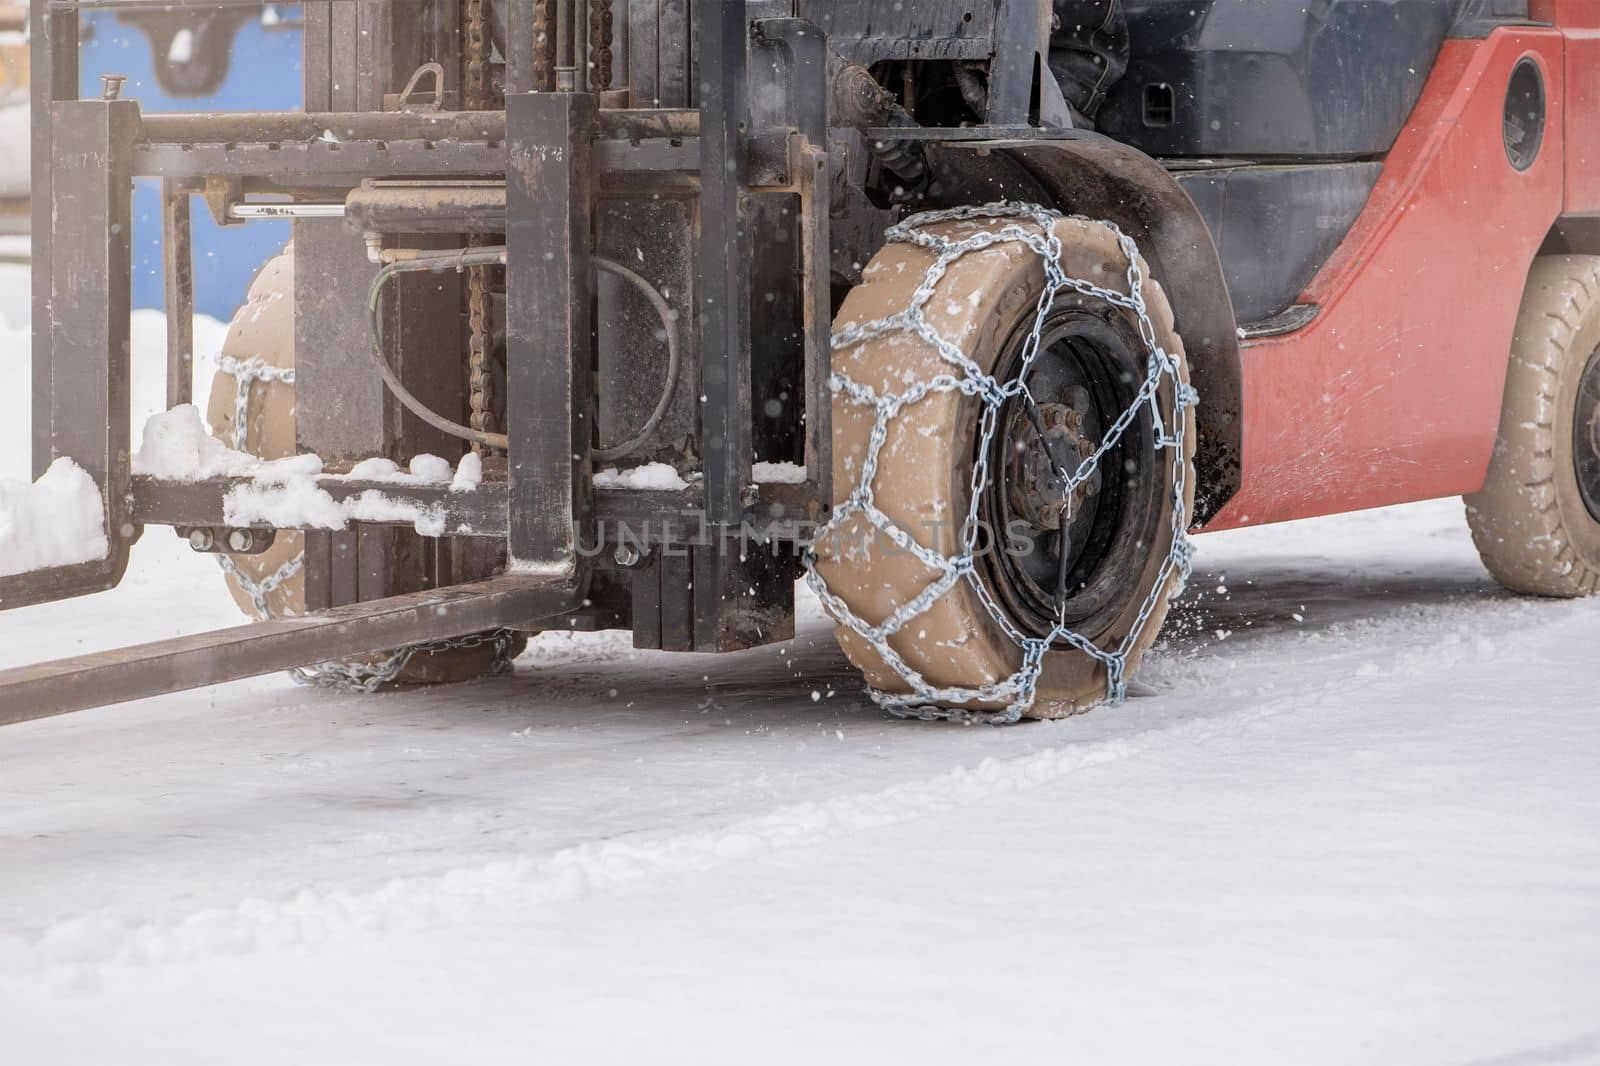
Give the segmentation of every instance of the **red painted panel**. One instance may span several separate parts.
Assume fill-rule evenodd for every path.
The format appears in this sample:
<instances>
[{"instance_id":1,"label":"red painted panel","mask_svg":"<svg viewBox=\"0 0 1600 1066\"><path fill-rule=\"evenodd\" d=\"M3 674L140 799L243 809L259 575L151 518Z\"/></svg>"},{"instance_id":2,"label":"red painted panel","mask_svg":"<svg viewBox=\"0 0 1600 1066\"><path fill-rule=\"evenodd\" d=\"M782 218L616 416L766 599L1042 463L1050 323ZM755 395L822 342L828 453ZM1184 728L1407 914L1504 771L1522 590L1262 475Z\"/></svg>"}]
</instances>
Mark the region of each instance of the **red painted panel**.
<instances>
[{"instance_id":1,"label":"red painted panel","mask_svg":"<svg viewBox=\"0 0 1600 1066\"><path fill-rule=\"evenodd\" d=\"M1592 0L1586 9L1588 26L1581 28L1562 27L1566 34L1566 214L1600 214L1600 0Z\"/></svg>"},{"instance_id":2,"label":"red painted panel","mask_svg":"<svg viewBox=\"0 0 1600 1066\"><path fill-rule=\"evenodd\" d=\"M1501 128L1506 85L1515 62L1530 55L1539 63L1547 86L1563 85L1563 38L1558 30L1497 30L1487 41L1447 41L1412 117L1387 159L1378 184L1353 230L1301 297L1323 308L1313 323L1291 335L1246 343L1243 354L1245 420L1242 491L1207 528L1264 523L1464 493L1481 487L1495 437L1507 356L1527 269L1563 204L1562 137L1547 134L1539 157L1528 171L1518 174L1507 161ZM1549 130L1564 128L1560 88L1550 92Z\"/></svg>"},{"instance_id":3,"label":"red painted panel","mask_svg":"<svg viewBox=\"0 0 1600 1066\"><path fill-rule=\"evenodd\" d=\"M1530 17L1557 26L1566 35L1566 186L1565 213L1576 215L1600 215L1600 0L1530 0Z\"/></svg>"},{"instance_id":4,"label":"red painted panel","mask_svg":"<svg viewBox=\"0 0 1600 1066\"><path fill-rule=\"evenodd\" d=\"M1578 29L1600 29L1600 4L1593 0L1530 0L1529 7L1530 16L1533 20L1551 23L1567 31Z\"/></svg>"}]
</instances>

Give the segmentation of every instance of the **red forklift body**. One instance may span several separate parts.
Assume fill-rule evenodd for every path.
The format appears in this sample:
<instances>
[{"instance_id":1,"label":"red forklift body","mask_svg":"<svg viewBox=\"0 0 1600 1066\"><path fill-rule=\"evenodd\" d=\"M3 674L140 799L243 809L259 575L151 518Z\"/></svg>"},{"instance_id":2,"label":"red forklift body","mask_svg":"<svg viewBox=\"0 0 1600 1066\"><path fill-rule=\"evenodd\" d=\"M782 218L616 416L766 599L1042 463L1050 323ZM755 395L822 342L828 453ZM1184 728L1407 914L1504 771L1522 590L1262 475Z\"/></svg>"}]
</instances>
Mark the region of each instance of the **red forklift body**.
<instances>
[{"instance_id":1,"label":"red forklift body","mask_svg":"<svg viewBox=\"0 0 1600 1066\"><path fill-rule=\"evenodd\" d=\"M1481 488L1495 441L1508 352L1528 266L1560 221L1600 217L1600 24L1600 4L1566 0L1539 12L1552 28L1501 28L1485 39L1446 41L1416 109L1385 162L1380 180L1352 230L1298 301L1319 309L1314 320L1292 333L1243 342L1244 426L1241 490L1206 529L1217 530L1468 493ZM1506 151L1506 87L1519 65L1532 66L1546 99L1543 133L1531 163L1520 169Z\"/></svg>"},{"instance_id":2,"label":"red forklift body","mask_svg":"<svg viewBox=\"0 0 1600 1066\"><path fill-rule=\"evenodd\" d=\"M1480 554L1507 588L1550 596L1600 592L1600 304L1578 306L1600 274L1600 0L1009 0L957 5L889 0L427 0L306 3L305 112L145 113L112 77L100 99L79 99L80 10L149 7L154 26L226 23L259 0L39 0L31 11L34 250L34 476L68 459L98 490L106 551L0 577L0 610L112 588L146 527L168 526L219 561L262 620L249 626L0 673L0 723L315 663L313 683L389 684L419 650L459 665L488 640L496 660L544 629L630 629L637 649L726 653L794 636L796 579L804 574L879 702L895 713L989 721L1067 714L1120 695L1187 573L1188 534L1465 494ZM261 290L288 308L271 344L243 341L212 405L234 419L228 465L141 462L130 423L131 182L161 179L169 410L205 438L191 391L194 205L225 225L265 216L294 218L293 265ZM293 494L318 506L277 508L250 425L275 425L289 452L316 460ZM372 478L372 470L422 457L471 464L470 492L438 477ZM1042 254L1044 270L952 268L987 240ZM921 403L899 469L879 478L889 419ZM827 537L858 517L902 554L831 547ZM1524 489L1557 456L1565 510ZM980 527L1008 535L1021 524L1028 549L978 554ZM923 309L975 318L934 345Z\"/></svg>"}]
</instances>

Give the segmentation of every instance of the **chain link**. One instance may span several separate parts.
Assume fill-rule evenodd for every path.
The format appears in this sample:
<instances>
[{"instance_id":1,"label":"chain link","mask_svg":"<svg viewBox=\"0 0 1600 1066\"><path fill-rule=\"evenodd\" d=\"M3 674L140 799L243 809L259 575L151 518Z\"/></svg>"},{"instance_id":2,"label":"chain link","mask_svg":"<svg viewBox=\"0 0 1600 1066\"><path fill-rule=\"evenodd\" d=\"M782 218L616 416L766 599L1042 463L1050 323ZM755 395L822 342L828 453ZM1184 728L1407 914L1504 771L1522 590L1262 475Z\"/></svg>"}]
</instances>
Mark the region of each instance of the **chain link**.
<instances>
[{"instance_id":1,"label":"chain link","mask_svg":"<svg viewBox=\"0 0 1600 1066\"><path fill-rule=\"evenodd\" d=\"M323 662L311 667L298 668L290 672L298 683L311 687L335 689L346 692L369 694L386 684L395 681L417 655L492 646L494 654L489 674L496 675L512 670L510 651L515 638L511 630L501 630L405 645L376 661Z\"/></svg>"},{"instance_id":2,"label":"chain link","mask_svg":"<svg viewBox=\"0 0 1600 1066\"><path fill-rule=\"evenodd\" d=\"M467 296L469 335L468 370L470 426L481 433L493 432L495 428L492 407L492 378L489 367L489 354L491 330L489 267L475 266L467 268ZM468 247L484 247L487 239L480 235L472 235L468 241ZM473 451L482 453L485 445L475 440L472 444Z\"/></svg>"},{"instance_id":3,"label":"chain link","mask_svg":"<svg viewBox=\"0 0 1600 1066\"><path fill-rule=\"evenodd\" d=\"M496 675L512 670L510 651L515 637L508 629L406 645L375 661L326 662L290 670L291 677L300 684L349 692L369 694L398 677L418 654L428 654L493 645L494 655L489 673ZM301 551L260 582L243 571L226 553L216 555L221 568L250 599L258 616L265 621L274 617L268 597L288 580L303 571L305 554Z\"/></svg>"},{"instance_id":4,"label":"chain link","mask_svg":"<svg viewBox=\"0 0 1600 1066\"><path fill-rule=\"evenodd\" d=\"M475 266L466 270L466 298L469 333L468 363L469 423L474 430L491 433L494 429L492 389L489 361L492 332L489 267ZM490 47L487 23L487 0L464 0L466 49L465 104L466 110L486 110L492 105L488 75L490 59ZM489 242L483 234L473 234L467 240L468 247L485 247ZM471 449L481 454L484 446L475 440Z\"/></svg>"},{"instance_id":5,"label":"chain link","mask_svg":"<svg viewBox=\"0 0 1600 1066\"><path fill-rule=\"evenodd\" d=\"M555 35L556 25L555 0L534 0L533 88L537 91L552 91L555 87L554 69L556 46Z\"/></svg>"},{"instance_id":6,"label":"chain link","mask_svg":"<svg viewBox=\"0 0 1600 1066\"><path fill-rule=\"evenodd\" d=\"M220 370L233 376L235 384L234 424L232 431L232 447L238 451L244 451L248 435L247 422L251 388L257 381L280 382L293 385L295 381L295 371L293 367L281 367L269 364L258 356L243 360L224 354L218 354L215 360Z\"/></svg>"},{"instance_id":7,"label":"chain link","mask_svg":"<svg viewBox=\"0 0 1600 1066\"><path fill-rule=\"evenodd\" d=\"M217 558L222 569L251 600L258 617L264 621L274 617L267 597L286 581L303 570L305 556L303 550L291 558L270 575L258 582L240 568L229 555L218 553Z\"/></svg>"},{"instance_id":8,"label":"chain link","mask_svg":"<svg viewBox=\"0 0 1600 1066\"><path fill-rule=\"evenodd\" d=\"M1127 294L1067 275L1062 263L1062 246L1054 228L1062 214L1032 204L1002 203L921 213L887 230L887 241L924 248L935 256L907 309L833 334L831 345L836 353L889 334L906 335L930 345L951 369L900 391L881 393L836 371L830 377L830 389L850 402L874 409L875 418L859 480L815 540L843 535L844 524L858 517L938 574L914 597L875 626L858 616L827 585L816 566L815 551L806 552L806 581L832 617L867 642L911 689L911 695L871 690L872 700L895 717L997 724L1014 722L1033 704L1045 654L1058 644L1074 648L1105 665L1108 702L1117 703L1126 697L1126 663L1170 579L1177 574L1176 596L1189 576L1193 552L1187 531L1185 410L1199 402L1196 390L1182 381L1178 359L1161 347L1144 299L1144 279L1135 242L1108 222L1127 261ZM1065 624L1065 591L1058 588L1057 621L1048 635L1030 637L1013 622L976 571L980 501L991 476L989 458L1002 404L1016 395L1033 404L1025 383L1028 369L1039 353L1046 320L1059 295L1071 291L1125 310L1135 318L1147 355L1147 375L1130 404L1106 431L1097 448L1070 474L1056 466L1067 500L1094 475L1105 454L1119 443L1143 408L1148 408L1154 428L1152 448L1171 454L1172 504L1171 545L1125 639L1106 650ZM970 505L962 528L961 553L949 557L922 545L875 504L875 481L890 422L902 411L935 393L957 392L982 402L977 457L970 479ZM952 265L962 257L1003 244L1021 244L1040 257L1046 276L1016 378L1003 383L982 369L927 321L924 310ZM935 686L897 653L888 640L962 581L967 582L999 629L1022 650L1021 666L1011 677L974 687ZM946 222L994 222L997 227L956 240L930 230ZM1170 427L1160 405L1164 386L1171 397ZM971 710L972 703L1005 704L1000 711Z\"/></svg>"},{"instance_id":9,"label":"chain link","mask_svg":"<svg viewBox=\"0 0 1600 1066\"><path fill-rule=\"evenodd\" d=\"M464 0L463 13L466 64L464 74L464 101L466 110L485 110L491 105L489 72L491 57L491 44L488 26L487 0Z\"/></svg>"},{"instance_id":10,"label":"chain link","mask_svg":"<svg viewBox=\"0 0 1600 1066\"><path fill-rule=\"evenodd\" d=\"M590 16L589 41L589 60L593 81L592 90L599 93L611 87L613 75L613 0L589 0Z\"/></svg>"}]
</instances>

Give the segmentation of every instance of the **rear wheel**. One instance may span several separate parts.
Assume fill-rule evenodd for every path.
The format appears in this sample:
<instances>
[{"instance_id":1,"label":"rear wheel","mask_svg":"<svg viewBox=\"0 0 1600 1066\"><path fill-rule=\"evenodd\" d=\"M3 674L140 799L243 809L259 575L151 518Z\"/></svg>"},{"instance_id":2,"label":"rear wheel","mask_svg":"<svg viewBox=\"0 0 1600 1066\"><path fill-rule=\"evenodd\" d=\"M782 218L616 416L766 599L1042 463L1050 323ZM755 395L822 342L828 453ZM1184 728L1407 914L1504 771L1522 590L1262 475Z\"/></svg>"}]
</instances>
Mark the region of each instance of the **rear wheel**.
<instances>
[{"instance_id":1,"label":"rear wheel","mask_svg":"<svg viewBox=\"0 0 1600 1066\"><path fill-rule=\"evenodd\" d=\"M1530 274L1514 337L1497 442L1484 489L1465 498L1471 533L1484 563L1500 583L1517 592L1558 597L1590 596L1600 590L1600 257L1568 255L1538 258Z\"/></svg>"},{"instance_id":2,"label":"rear wheel","mask_svg":"<svg viewBox=\"0 0 1600 1066\"><path fill-rule=\"evenodd\" d=\"M246 301L231 319L205 410L214 436L229 447L270 461L296 454L294 365L295 361L294 281L293 245L288 246L261 269L249 288ZM242 611L259 619L304 614L303 537L298 531L285 531L260 555L221 555L228 590Z\"/></svg>"},{"instance_id":3,"label":"rear wheel","mask_svg":"<svg viewBox=\"0 0 1600 1066\"><path fill-rule=\"evenodd\" d=\"M1023 240L1000 240L951 260L938 272L939 248L893 241L876 256L836 317L833 368L872 397L903 396L920 383L963 377L968 387L939 389L906 401L883 419L864 393L836 392L832 415L836 520L818 541L815 582L837 619L840 645L892 711L1002 721L1017 715L1059 717L1089 708L1115 693L1156 636L1187 561L1181 535L1192 505L1194 428L1183 351L1166 298L1140 259L1141 292L1154 345L1171 357L1169 372L1155 379L1155 408L1139 399L1152 359L1137 313L1121 302L1130 291L1128 250L1112 227L1081 219L1049 219L1024 228L1037 235L1045 223L1058 242L1064 274L1099 289L1061 291L1040 319L1046 260ZM951 347L942 354L926 335L860 327L905 312L920 300L925 320ZM1012 220L980 217L938 222L919 229L937 241L961 242ZM944 563L965 555L964 528L976 517L972 568L954 573ZM1029 646L1053 637L1031 689ZM863 480L883 523L859 507ZM895 631L876 641L861 631L888 623ZM1136 412L1120 437L1112 429L1130 407ZM978 382L985 378L998 390L986 398Z\"/></svg>"},{"instance_id":4,"label":"rear wheel","mask_svg":"<svg viewBox=\"0 0 1600 1066\"><path fill-rule=\"evenodd\" d=\"M207 420L214 436L227 446L269 460L296 454L294 271L293 245L288 246L262 268L250 287L246 301L230 322L207 404ZM400 658L386 655L349 663L326 664L297 674L301 679L343 687L374 688L377 682L428 684L462 681L499 670L527 645L523 634L501 633L464 638L438 648L421 645ZM230 594L246 614L261 619L298 615L305 612L304 536L297 531L283 531L268 550L257 555L219 555Z\"/></svg>"}]
</instances>

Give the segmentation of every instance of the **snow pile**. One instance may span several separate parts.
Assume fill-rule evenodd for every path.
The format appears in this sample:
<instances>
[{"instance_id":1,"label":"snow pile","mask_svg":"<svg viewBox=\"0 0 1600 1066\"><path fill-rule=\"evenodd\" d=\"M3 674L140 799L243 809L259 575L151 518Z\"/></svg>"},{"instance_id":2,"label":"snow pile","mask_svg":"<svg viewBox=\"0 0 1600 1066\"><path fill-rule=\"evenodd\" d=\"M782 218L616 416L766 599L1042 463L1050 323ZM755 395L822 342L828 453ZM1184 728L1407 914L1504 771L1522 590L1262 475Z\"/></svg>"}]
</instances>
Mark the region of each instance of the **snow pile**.
<instances>
[{"instance_id":1,"label":"snow pile","mask_svg":"<svg viewBox=\"0 0 1600 1066\"><path fill-rule=\"evenodd\" d=\"M376 481L400 481L408 476L400 470L399 465L392 460L380 457L372 457L359 462L352 467L347 475L353 480Z\"/></svg>"},{"instance_id":2,"label":"snow pile","mask_svg":"<svg viewBox=\"0 0 1600 1066\"><path fill-rule=\"evenodd\" d=\"M805 466L787 462L756 462L753 467L753 481L759 484L803 484L807 479L807 470Z\"/></svg>"},{"instance_id":3,"label":"snow pile","mask_svg":"<svg viewBox=\"0 0 1600 1066\"><path fill-rule=\"evenodd\" d=\"M312 477L292 477L277 483L247 482L231 488L224 497L224 519L231 526L248 526L260 523L282 528L344 529L349 521L344 505L318 486Z\"/></svg>"},{"instance_id":4,"label":"snow pile","mask_svg":"<svg viewBox=\"0 0 1600 1066\"><path fill-rule=\"evenodd\" d=\"M599 471L594 476L594 487L605 489L620 489L638 491L682 491L689 487L690 482L686 480L669 463L653 462L621 470L612 466ZM756 462L753 466L753 481L758 484L803 484L807 478L806 467L789 462ZM701 475L694 473L690 477L697 479Z\"/></svg>"},{"instance_id":5,"label":"snow pile","mask_svg":"<svg viewBox=\"0 0 1600 1066\"><path fill-rule=\"evenodd\" d=\"M0 262L0 349L13 354L0 358L0 408L9 414L0 420L0 476L30 480L31 418L27 401L31 394L30 278L26 268ZM147 418L166 409L165 325L163 312L145 309L134 311L131 317L131 425L141 427ZM194 396L208 396L214 367L209 355L219 350L228 326L204 315L194 316Z\"/></svg>"},{"instance_id":6,"label":"snow pile","mask_svg":"<svg viewBox=\"0 0 1600 1066\"><path fill-rule=\"evenodd\" d=\"M641 491L681 491L688 488L688 484L669 463L654 462L622 470L612 466L594 474L594 484L596 488Z\"/></svg>"},{"instance_id":7,"label":"snow pile","mask_svg":"<svg viewBox=\"0 0 1600 1066\"><path fill-rule=\"evenodd\" d=\"M350 521L410 522L419 535L432 537L442 536L446 528L445 511L441 506L394 498L379 490L369 489L352 498L337 500L310 476L295 476L272 482L257 480L235 485L224 497L224 520L231 526L266 524L281 528L345 529Z\"/></svg>"},{"instance_id":8,"label":"snow pile","mask_svg":"<svg viewBox=\"0 0 1600 1066\"><path fill-rule=\"evenodd\" d=\"M350 499L338 500L317 484L323 468L320 458L312 453L267 462L227 447L209 435L195 406L185 405L152 415L145 424L141 447L132 462L133 473L183 481L225 476L251 479L230 489L224 499L224 519L231 525L242 526L263 523L282 528L346 529L350 521L410 521L419 535L440 537L446 529L444 508L391 497L379 490L367 490ZM361 460L345 475L327 475L327 480L393 483L398 486L451 484L452 489L469 490L481 482L481 461L475 454L464 457L459 471L441 457L425 453L412 458L407 471L390 459L378 457Z\"/></svg>"},{"instance_id":9,"label":"snow pile","mask_svg":"<svg viewBox=\"0 0 1600 1066\"><path fill-rule=\"evenodd\" d=\"M187 404L153 415L145 422L141 446L132 459L132 473L185 482L220 476L241 476L270 481L296 476L313 476L321 472L322 464L318 455L306 454L269 461L229 448L208 434L196 405Z\"/></svg>"},{"instance_id":10,"label":"snow pile","mask_svg":"<svg viewBox=\"0 0 1600 1066\"><path fill-rule=\"evenodd\" d=\"M89 474L69 458L57 458L36 482L0 479L0 575L11 575L49 567L104 559L110 551L104 525L104 507L101 493Z\"/></svg>"},{"instance_id":11,"label":"snow pile","mask_svg":"<svg viewBox=\"0 0 1600 1066\"><path fill-rule=\"evenodd\" d=\"M379 522L411 522L416 532L422 537L441 537L446 531L446 518L444 509L436 504L426 506L412 501L396 499L376 490L366 490L359 497L344 502L343 508L351 520Z\"/></svg>"},{"instance_id":12,"label":"snow pile","mask_svg":"<svg viewBox=\"0 0 1600 1066\"><path fill-rule=\"evenodd\" d=\"M446 459L430 454L425 453L414 456L409 465L410 476L426 483L451 482L456 471Z\"/></svg>"},{"instance_id":13,"label":"snow pile","mask_svg":"<svg viewBox=\"0 0 1600 1066\"><path fill-rule=\"evenodd\" d=\"M350 521L409 522L420 536L437 537L446 533L446 512L443 506L396 498L376 489L368 489L353 497L338 501L311 476L274 479L254 478L253 482L234 486L224 498L224 518L231 524L267 523L282 528L345 529ZM482 480L481 457L469 452L455 469L442 457L424 453L412 458L407 472L387 458L375 457L359 461L347 474L326 476L323 480L391 483L397 486L440 485L448 482L452 491L473 491ZM455 531L469 532L464 526Z\"/></svg>"},{"instance_id":14,"label":"snow pile","mask_svg":"<svg viewBox=\"0 0 1600 1066\"><path fill-rule=\"evenodd\" d=\"M346 476L351 480L389 482L400 484L434 484L451 481L454 471L447 459L423 452L411 460L408 471L403 471L398 464L387 458L376 457L363 460L355 465Z\"/></svg>"},{"instance_id":15,"label":"snow pile","mask_svg":"<svg viewBox=\"0 0 1600 1066\"><path fill-rule=\"evenodd\" d=\"M481 456L474 452L470 452L462 457L454 474L450 487L452 492L474 492L481 483L483 475Z\"/></svg>"}]
</instances>

